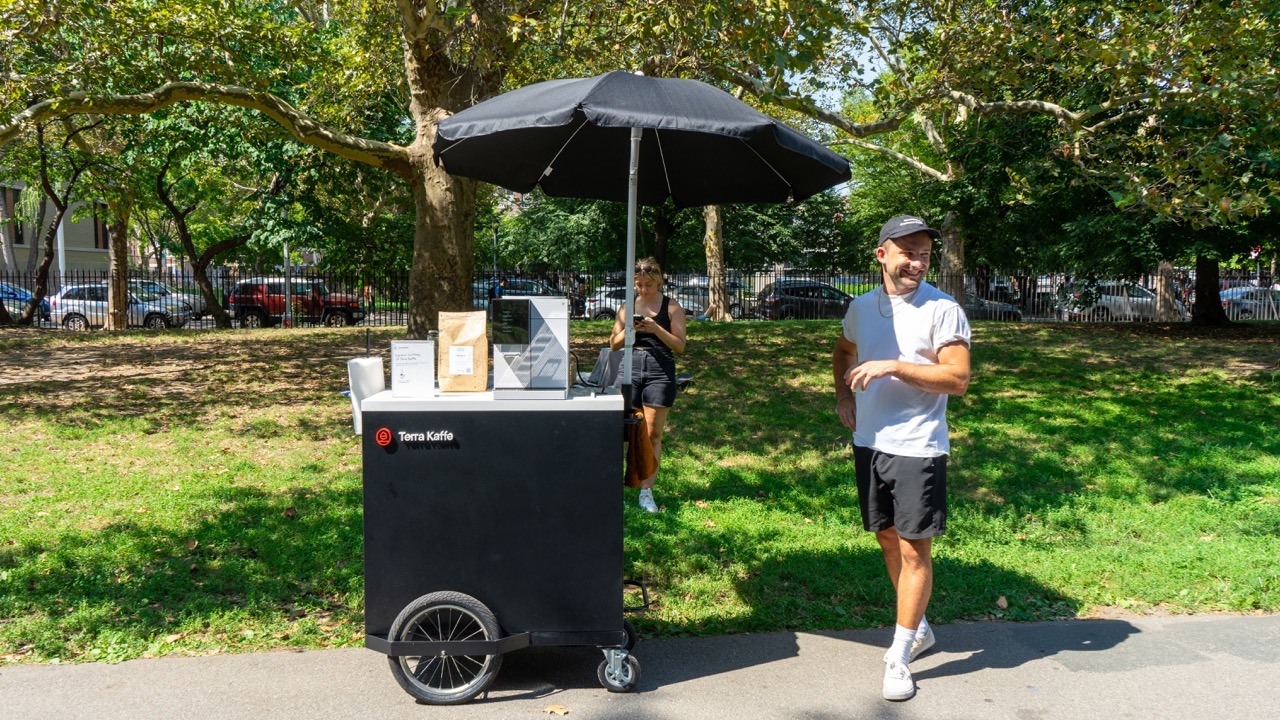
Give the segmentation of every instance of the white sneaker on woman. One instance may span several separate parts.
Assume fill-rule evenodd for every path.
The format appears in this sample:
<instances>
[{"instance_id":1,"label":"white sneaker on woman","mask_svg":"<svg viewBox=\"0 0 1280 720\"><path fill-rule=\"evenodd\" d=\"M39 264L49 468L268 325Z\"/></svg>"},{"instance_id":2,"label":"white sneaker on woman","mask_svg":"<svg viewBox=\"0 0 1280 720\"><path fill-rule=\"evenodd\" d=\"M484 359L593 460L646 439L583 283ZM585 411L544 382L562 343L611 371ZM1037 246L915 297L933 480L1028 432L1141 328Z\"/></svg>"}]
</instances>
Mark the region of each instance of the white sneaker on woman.
<instances>
[{"instance_id":1,"label":"white sneaker on woman","mask_svg":"<svg viewBox=\"0 0 1280 720\"><path fill-rule=\"evenodd\" d=\"M653 494L651 489L642 489L639 494L639 504L642 509L647 512L652 513L658 512L658 508L654 500Z\"/></svg>"}]
</instances>

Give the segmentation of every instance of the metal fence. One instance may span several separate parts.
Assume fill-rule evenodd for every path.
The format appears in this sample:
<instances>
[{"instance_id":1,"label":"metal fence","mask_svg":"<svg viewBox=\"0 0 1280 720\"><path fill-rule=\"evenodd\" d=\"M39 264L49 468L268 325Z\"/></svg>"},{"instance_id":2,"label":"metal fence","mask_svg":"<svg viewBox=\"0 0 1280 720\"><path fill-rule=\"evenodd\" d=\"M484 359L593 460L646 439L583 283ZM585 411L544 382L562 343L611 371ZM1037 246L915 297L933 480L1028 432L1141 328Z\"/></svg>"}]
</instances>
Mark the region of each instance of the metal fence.
<instances>
[{"instance_id":1,"label":"metal fence","mask_svg":"<svg viewBox=\"0 0 1280 720\"><path fill-rule=\"evenodd\" d=\"M408 275L365 277L305 270L287 274L218 268L209 272L215 303L228 311L236 327L341 325L394 326L407 324ZM1154 276L1132 280L1082 280L1063 274L970 275L964 279L963 303L971 320L1105 322L1156 321L1162 317ZM784 269L764 271L729 270L726 277L730 313L737 319L841 318L849 299L880 285L880 275ZM473 309L485 309L496 291L508 295L566 295L575 319L612 319L625 300L625 274L619 270L480 271L476 272L471 289ZM133 269L126 281L131 293L129 324L143 327L214 328L210 302L190 275ZM34 325L46 328L100 327L107 320L106 271L79 271L50 275L48 296L37 310ZM1270 287L1266 278L1223 273L1219 298L1231 320L1280 320L1280 287ZM701 274L676 272L667 275L664 291L680 302L691 318L704 318L709 302L708 278ZM26 310L35 277L0 273L0 299L15 318ZM1195 288L1187 276L1177 276L1170 287L1173 303L1166 317L1189 321ZM950 285L934 272L929 281L944 287Z\"/></svg>"}]
</instances>

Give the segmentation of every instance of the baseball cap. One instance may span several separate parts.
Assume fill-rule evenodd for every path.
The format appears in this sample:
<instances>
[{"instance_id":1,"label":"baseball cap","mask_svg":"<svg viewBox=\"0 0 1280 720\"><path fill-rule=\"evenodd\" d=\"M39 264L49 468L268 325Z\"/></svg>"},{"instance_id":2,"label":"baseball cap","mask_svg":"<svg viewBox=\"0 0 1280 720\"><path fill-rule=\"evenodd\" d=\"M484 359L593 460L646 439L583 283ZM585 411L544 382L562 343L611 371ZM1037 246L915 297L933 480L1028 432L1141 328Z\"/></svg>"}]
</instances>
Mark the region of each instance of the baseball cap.
<instances>
[{"instance_id":1,"label":"baseball cap","mask_svg":"<svg viewBox=\"0 0 1280 720\"><path fill-rule=\"evenodd\" d=\"M924 232L934 239L940 238L940 232L931 228L919 217L907 215L902 215L891 218L883 225L879 234L879 244L889 239L901 237L919 232Z\"/></svg>"}]
</instances>

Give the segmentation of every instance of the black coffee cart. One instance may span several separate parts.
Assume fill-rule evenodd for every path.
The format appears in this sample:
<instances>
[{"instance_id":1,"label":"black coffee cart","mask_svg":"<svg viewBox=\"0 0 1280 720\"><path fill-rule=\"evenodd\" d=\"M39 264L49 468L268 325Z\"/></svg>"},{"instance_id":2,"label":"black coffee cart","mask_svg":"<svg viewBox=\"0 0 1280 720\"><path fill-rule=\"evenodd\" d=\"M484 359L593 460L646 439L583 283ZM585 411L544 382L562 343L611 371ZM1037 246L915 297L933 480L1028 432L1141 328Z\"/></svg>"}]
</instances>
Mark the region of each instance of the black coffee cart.
<instances>
[{"instance_id":1,"label":"black coffee cart","mask_svg":"<svg viewBox=\"0 0 1280 720\"><path fill-rule=\"evenodd\" d=\"M597 674L602 685L613 692L633 691L639 679L639 662L629 653L636 636L623 616L622 396L574 390L567 399L495 399L492 393L445 393L421 399L395 398L389 390L363 399L363 434L366 646L388 655L394 677L409 694L431 704L462 704L485 690L496 676L504 653L530 646L595 646L605 653Z\"/></svg>"}]
</instances>

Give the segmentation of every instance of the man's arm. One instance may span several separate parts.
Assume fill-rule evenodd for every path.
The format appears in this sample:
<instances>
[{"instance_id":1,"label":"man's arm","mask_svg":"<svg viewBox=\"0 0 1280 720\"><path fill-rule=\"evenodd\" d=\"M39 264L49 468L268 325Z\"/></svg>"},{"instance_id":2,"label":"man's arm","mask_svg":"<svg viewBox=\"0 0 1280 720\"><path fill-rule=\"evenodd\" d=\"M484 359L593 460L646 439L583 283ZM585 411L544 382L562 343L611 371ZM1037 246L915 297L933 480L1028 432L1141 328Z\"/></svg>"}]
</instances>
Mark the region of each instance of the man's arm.
<instances>
[{"instance_id":1,"label":"man's arm","mask_svg":"<svg viewBox=\"0 0 1280 720\"><path fill-rule=\"evenodd\" d=\"M897 360L870 361L852 367L844 377L848 387L865 389L868 383L878 378L893 376L924 392L960 396L966 392L970 381L970 353L968 345L962 342L955 342L945 346L938 351L938 363L929 365L909 363Z\"/></svg>"},{"instance_id":2,"label":"man's arm","mask_svg":"<svg viewBox=\"0 0 1280 720\"><path fill-rule=\"evenodd\" d=\"M836 395L836 407L837 413L844 425L851 429L855 429L856 421L856 400L851 387L845 378L850 369L857 363L857 346L847 339L842 332L839 337L835 346L832 357L834 386Z\"/></svg>"}]
</instances>

